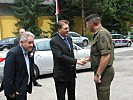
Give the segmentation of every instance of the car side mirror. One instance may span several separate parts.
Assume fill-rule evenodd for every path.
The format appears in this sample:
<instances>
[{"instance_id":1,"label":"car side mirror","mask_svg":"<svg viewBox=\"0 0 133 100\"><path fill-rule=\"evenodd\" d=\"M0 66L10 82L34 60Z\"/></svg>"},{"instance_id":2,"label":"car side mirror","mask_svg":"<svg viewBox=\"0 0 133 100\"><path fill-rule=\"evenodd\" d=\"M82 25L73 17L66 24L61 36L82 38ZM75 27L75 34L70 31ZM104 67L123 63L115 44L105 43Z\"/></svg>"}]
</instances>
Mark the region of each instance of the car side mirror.
<instances>
[{"instance_id":1,"label":"car side mirror","mask_svg":"<svg viewBox=\"0 0 133 100\"><path fill-rule=\"evenodd\" d=\"M74 50L78 50L78 47L76 46L74 46Z\"/></svg>"}]
</instances>

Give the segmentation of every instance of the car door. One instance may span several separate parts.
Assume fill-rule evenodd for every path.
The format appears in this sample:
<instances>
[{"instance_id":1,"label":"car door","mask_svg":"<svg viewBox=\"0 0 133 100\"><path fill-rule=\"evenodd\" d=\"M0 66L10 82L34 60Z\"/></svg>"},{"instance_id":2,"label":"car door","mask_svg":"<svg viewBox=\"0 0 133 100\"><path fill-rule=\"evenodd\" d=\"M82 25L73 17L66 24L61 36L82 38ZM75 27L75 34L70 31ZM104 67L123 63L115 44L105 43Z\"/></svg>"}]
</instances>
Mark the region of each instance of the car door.
<instances>
[{"instance_id":1,"label":"car door","mask_svg":"<svg viewBox=\"0 0 133 100\"><path fill-rule=\"evenodd\" d=\"M35 53L34 58L35 63L39 69L40 73L41 74L39 75L44 74L52 73L53 67L53 59L52 50L51 52L49 41L43 40L44 41L40 41L35 44L37 49Z\"/></svg>"},{"instance_id":2,"label":"car door","mask_svg":"<svg viewBox=\"0 0 133 100\"><path fill-rule=\"evenodd\" d=\"M88 57L90 56L90 49L83 49L80 47L74 44L73 46L74 48L74 55L76 59ZM76 68L79 69L90 68L90 63L88 63L84 66L82 66L78 64L77 63Z\"/></svg>"},{"instance_id":3,"label":"car door","mask_svg":"<svg viewBox=\"0 0 133 100\"><path fill-rule=\"evenodd\" d=\"M128 40L126 40L121 34L121 44L122 46L126 46L128 42Z\"/></svg>"}]
</instances>

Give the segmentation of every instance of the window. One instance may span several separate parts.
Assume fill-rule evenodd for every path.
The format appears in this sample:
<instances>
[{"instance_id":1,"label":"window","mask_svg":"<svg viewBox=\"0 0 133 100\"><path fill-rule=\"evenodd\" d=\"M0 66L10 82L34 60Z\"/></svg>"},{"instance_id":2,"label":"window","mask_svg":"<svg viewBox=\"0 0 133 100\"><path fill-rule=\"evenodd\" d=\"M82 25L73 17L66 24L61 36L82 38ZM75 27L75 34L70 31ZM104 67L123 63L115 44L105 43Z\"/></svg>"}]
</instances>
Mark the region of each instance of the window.
<instances>
[{"instance_id":1,"label":"window","mask_svg":"<svg viewBox=\"0 0 133 100\"><path fill-rule=\"evenodd\" d=\"M78 34L74 33L73 32L73 37L80 37Z\"/></svg>"},{"instance_id":2,"label":"window","mask_svg":"<svg viewBox=\"0 0 133 100\"><path fill-rule=\"evenodd\" d=\"M76 33L70 33L70 31L68 35L72 37L80 37L80 35Z\"/></svg>"},{"instance_id":3,"label":"window","mask_svg":"<svg viewBox=\"0 0 133 100\"><path fill-rule=\"evenodd\" d=\"M14 39L16 38L11 38L10 37L9 42L14 42Z\"/></svg>"},{"instance_id":4,"label":"window","mask_svg":"<svg viewBox=\"0 0 133 100\"><path fill-rule=\"evenodd\" d=\"M122 39L124 38L120 35L112 35L112 38L115 39Z\"/></svg>"},{"instance_id":5,"label":"window","mask_svg":"<svg viewBox=\"0 0 133 100\"><path fill-rule=\"evenodd\" d=\"M1 40L1 42L6 43L10 42L14 42L14 39L16 38L8 38Z\"/></svg>"},{"instance_id":6,"label":"window","mask_svg":"<svg viewBox=\"0 0 133 100\"><path fill-rule=\"evenodd\" d=\"M37 49L37 51L42 51L51 50L50 46L49 41L41 41L39 42L38 42L35 44Z\"/></svg>"},{"instance_id":7,"label":"window","mask_svg":"<svg viewBox=\"0 0 133 100\"><path fill-rule=\"evenodd\" d=\"M116 35L112 35L113 40L114 39L117 39Z\"/></svg>"}]
</instances>

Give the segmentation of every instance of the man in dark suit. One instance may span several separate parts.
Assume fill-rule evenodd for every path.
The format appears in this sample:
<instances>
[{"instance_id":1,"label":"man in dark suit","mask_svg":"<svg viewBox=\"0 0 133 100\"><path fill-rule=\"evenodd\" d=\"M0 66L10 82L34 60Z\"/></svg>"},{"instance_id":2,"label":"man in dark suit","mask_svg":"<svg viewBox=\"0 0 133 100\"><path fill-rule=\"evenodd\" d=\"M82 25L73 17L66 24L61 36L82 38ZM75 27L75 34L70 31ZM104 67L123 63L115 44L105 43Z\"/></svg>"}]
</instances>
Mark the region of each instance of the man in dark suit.
<instances>
[{"instance_id":1,"label":"man in dark suit","mask_svg":"<svg viewBox=\"0 0 133 100\"><path fill-rule=\"evenodd\" d=\"M22 27L19 31L19 35L14 41L14 46L20 45L19 44L20 40L20 36L24 33L25 33L25 29L23 28ZM42 87L42 85L37 82L37 78L35 76L34 71L34 67L32 67L32 72L31 70L32 77L33 85L36 86ZM30 55L32 58L32 66L34 66L34 56L36 49L34 44L33 47L31 51L30 50Z\"/></svg>"},{"instance_id":2,"label":"man in dark suit","mask_svg":"<svg viewBox=\"0 0 133 100\"><path fill-rule=\"evenodd\" d=\"M20 45L17 46L11 49L7 54L6 61L5 59L4 74L4 89L5 95L7 98L7 100L27 100L27 92L31 93L32 91L32 85L31 68L31 59L29 54L28 53L30 50L31 52L34 42L34 35L30 32L25 32L25 33L21 35L20 40Z\"/></svg>"},{"instance_id":3,"label":"man in dark suit","mask_svg":"<svg viewBox=\"0 0 133 100\"><path fill-rule=\"evenodd\" d=\"M75 59L74 56L72 40L69 36L68 38L69 26L69 22L66 20L61 20L57 23L58 29L58 33L51 39L50 44L53 55L54 64L53 73L57 95L58 100L65 100L65 93L67 88L68 96L68 100L75 100L75 85L76 69L76 63L79 64L84 65L85 63L86 62L82 59Z\"/></svg>"},{"instance_id":4,"label":"man in dark suit","mask_svg":"<svg viewBox=\"0 0 133 100\"><path fill-rule=\"evenodd\" d=\"M25 29L24 28L20 28L19 31L19 35L14 41L14 46L20 45L19 44L20 37L24 32L25 34Z\"/></svg>"}]
</instances>

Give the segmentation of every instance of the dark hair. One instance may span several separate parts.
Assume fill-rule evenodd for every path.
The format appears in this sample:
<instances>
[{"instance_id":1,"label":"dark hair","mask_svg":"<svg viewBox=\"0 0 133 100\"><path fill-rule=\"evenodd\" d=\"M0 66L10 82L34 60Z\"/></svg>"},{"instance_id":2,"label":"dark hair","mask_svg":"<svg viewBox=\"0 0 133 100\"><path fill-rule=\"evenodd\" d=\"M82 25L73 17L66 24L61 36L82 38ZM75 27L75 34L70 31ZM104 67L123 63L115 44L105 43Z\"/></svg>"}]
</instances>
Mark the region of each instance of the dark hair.
<instances>
[{"instance_id":1,"label":"dark hair","mask_svg":"<svg viewBox=\"0 0 133 100\"><path fill-rule=\"evenodd\" d=\"M86 22L91 21L95 24L101 23L101 19L99 15L95 14L92 14L88 16L85 20Z\"/></svg>"},{"instance_id":2,"label":"dark hair","mask_svg":"<svg viewBox=\"0 0 133 100\"><path fill-rule=\"evenodd\" d=\"M69 21L65 20L59 20L57 24L57 29L61 29L64 24L65 22L65 24L69 24Z\"/></svg>"}]
</instances>

